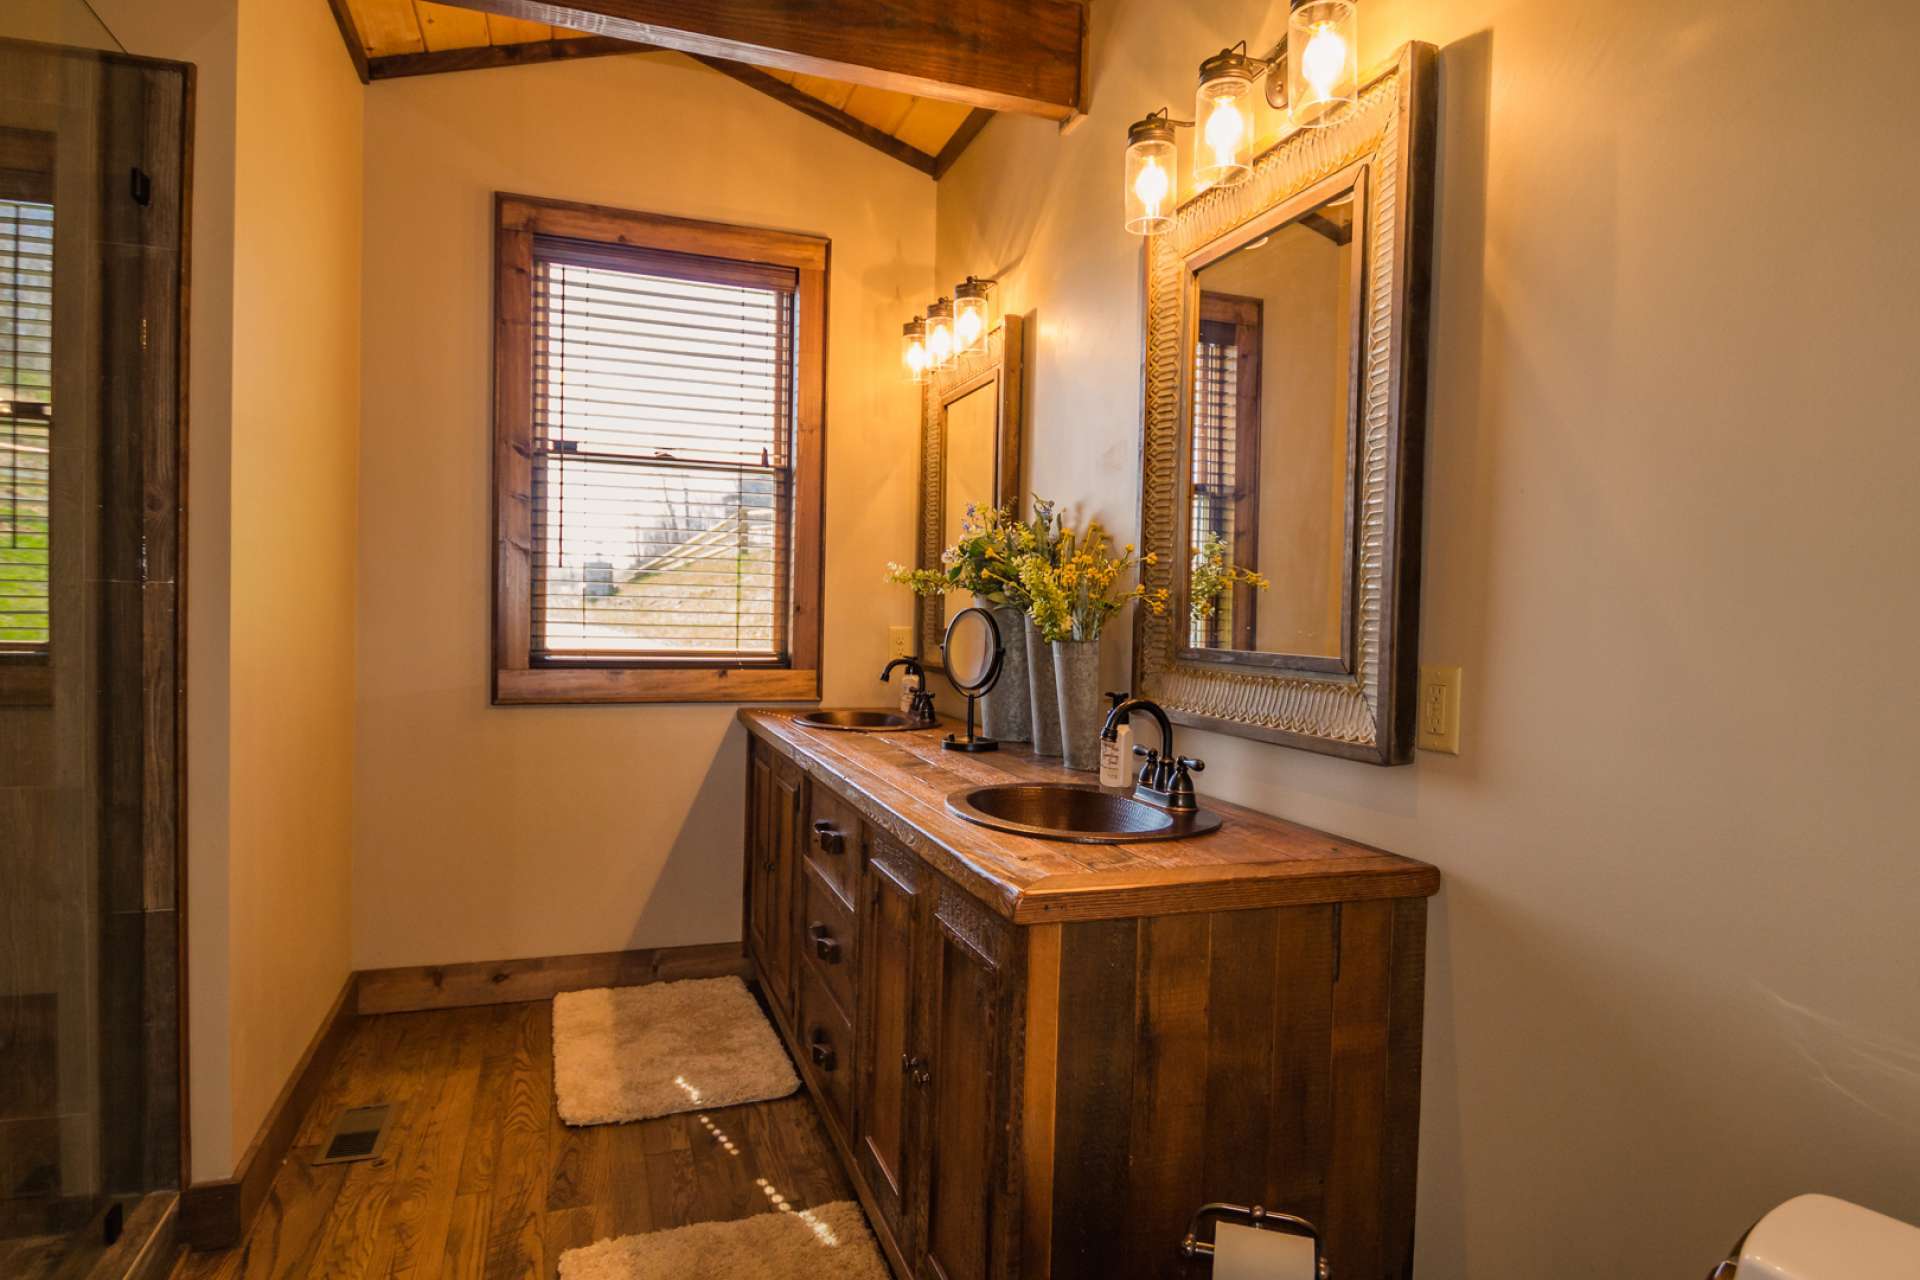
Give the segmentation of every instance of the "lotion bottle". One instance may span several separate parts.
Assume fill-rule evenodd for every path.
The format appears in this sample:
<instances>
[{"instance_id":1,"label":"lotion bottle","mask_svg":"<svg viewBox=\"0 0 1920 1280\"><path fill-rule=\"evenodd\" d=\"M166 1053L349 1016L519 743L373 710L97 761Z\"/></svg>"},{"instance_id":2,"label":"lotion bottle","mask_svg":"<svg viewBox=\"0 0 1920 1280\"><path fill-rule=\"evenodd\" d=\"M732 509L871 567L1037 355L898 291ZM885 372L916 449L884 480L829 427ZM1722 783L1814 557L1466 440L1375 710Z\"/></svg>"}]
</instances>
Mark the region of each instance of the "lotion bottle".
<instances>
[{"instance_id":1,"label":"lotion bottle","mask_svg":"<svg viewBox=\"0 0 1920 1280\"><path fill-rule=\"evenodd\" d=\"M1129 782L1134 733L1128 717L1122 715L1113 726L1102 734L1100 762L1100 784L1104 787L1123 788ZM1129 692L1108 692L1112 707L1116 708L1129 698Z\"/></svg>"}]
</instances>

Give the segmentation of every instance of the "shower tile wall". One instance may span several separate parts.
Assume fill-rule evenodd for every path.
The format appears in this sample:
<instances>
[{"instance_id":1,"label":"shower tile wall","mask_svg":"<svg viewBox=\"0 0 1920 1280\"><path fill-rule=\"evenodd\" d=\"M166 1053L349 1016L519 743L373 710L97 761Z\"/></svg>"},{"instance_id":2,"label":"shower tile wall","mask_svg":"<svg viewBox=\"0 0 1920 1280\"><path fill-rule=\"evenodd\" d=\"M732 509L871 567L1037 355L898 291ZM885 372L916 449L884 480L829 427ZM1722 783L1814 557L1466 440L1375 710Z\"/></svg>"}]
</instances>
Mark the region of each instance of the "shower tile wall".
<instances>
[{"instance_id":1,"label":"shower tile wall","mask_svg":"<svg viewBox=\"0 0 1920 1280\"><path fill-rule=\"evenodd\" d=\"M0 187L19 186L38 149L51 156L55 234L49 562L51 621L38 681L17 654L0 669L0 1237L68 1232L87 1220L106 1194L176 1186L179 1166L175 745L178 486L176 482L177 343L186 71L180 67L0 42ZM135 199L135 170L153 180L147 201Z\"/></svg>"}]
</instances>

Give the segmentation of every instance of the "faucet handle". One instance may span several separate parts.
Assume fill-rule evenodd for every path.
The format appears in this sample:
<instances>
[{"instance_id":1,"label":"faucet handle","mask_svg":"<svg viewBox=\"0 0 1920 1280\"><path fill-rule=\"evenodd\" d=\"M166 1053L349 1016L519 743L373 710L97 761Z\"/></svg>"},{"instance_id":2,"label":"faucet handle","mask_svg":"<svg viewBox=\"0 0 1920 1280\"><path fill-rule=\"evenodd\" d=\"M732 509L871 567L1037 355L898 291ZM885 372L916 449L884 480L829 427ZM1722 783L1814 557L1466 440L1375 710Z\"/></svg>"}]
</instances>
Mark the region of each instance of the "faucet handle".
<instances>
[{"instance_id":1,"label":"faucet handle","mask_svg":"<svg viewBox=\"0 0 1920 1280\"><path fill-rule=\"evenodd\" d=\"M1177 758L1177 765L1181 773L1190 770L1194 772L1204 772L1205 764L1203 760L1181 756Z\"/></svg>"}]
</instances>

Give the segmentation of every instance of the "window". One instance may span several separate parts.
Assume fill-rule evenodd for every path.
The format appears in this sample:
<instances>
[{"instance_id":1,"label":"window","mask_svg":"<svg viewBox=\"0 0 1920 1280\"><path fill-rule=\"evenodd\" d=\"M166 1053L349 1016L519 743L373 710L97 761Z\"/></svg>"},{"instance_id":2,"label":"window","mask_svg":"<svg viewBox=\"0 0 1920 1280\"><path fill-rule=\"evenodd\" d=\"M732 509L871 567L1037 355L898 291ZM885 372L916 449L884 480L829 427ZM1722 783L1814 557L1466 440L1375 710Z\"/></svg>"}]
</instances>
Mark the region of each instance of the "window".
<instances>
[{"instance_id":1,"label":"window","mask_svg":"<svg viewBox=\"0 0 1920 1280\"><path fill-rule=\"evenodd\" d=\"M1259 467L1262 306L1260 299L1202 292L1195 363L1190 547L1195 552L1216 538L1228 563L1247 569L1258 569L1258 504L1253 500ZM1189 644L1194 648L1253 650L1257 594L1240 583L1220 597L1211 616L1189 619Z\"/></svg>"},{"instance_id":2,"label":"window","mask_svg":"<svg viewBox=\"0 0 1920 1280\"><path fill-rule=\"evenodd\" d=\"M50 465L54 414L52 400L53 217L50 149L46 136L0 129L0 660L18 663L45 659L51 642L50 573Z\"/></svg>"},{"instance_id":3,"label":"window","mask_svg":"<svg viewBox=\"0 0 1920 1280\"><path fill-rule=\"evenodd\" d=\"M497 201L495 702L808 700L818 696L826 243L824 239L501 195Z\"/></svg>"}]
</instances>

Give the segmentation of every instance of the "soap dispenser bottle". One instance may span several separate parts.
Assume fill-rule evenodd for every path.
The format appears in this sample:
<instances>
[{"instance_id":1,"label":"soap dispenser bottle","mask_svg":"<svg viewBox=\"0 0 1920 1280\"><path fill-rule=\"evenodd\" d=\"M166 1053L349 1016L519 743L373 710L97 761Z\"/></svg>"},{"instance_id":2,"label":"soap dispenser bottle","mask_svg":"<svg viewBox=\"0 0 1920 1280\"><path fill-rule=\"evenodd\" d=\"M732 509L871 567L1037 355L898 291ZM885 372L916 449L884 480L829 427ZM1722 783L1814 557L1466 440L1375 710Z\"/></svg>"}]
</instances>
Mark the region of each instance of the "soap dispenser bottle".
<instances>
[{"instance_id":1,"label":"soap dispenser bottle","mask_svg":"<svg viewBox=\"0 0 1920 1280\"><path fill-rule=\"evenodd\" d=\"M1102 734L1100 761L1100 783L1103 787L1124 788L1129 782L1134 733L1128 716L1122 715ZM1131 696L1128 692L1107 692L1112 708L1117 708Z\"/></svg>"}]
</instances>

